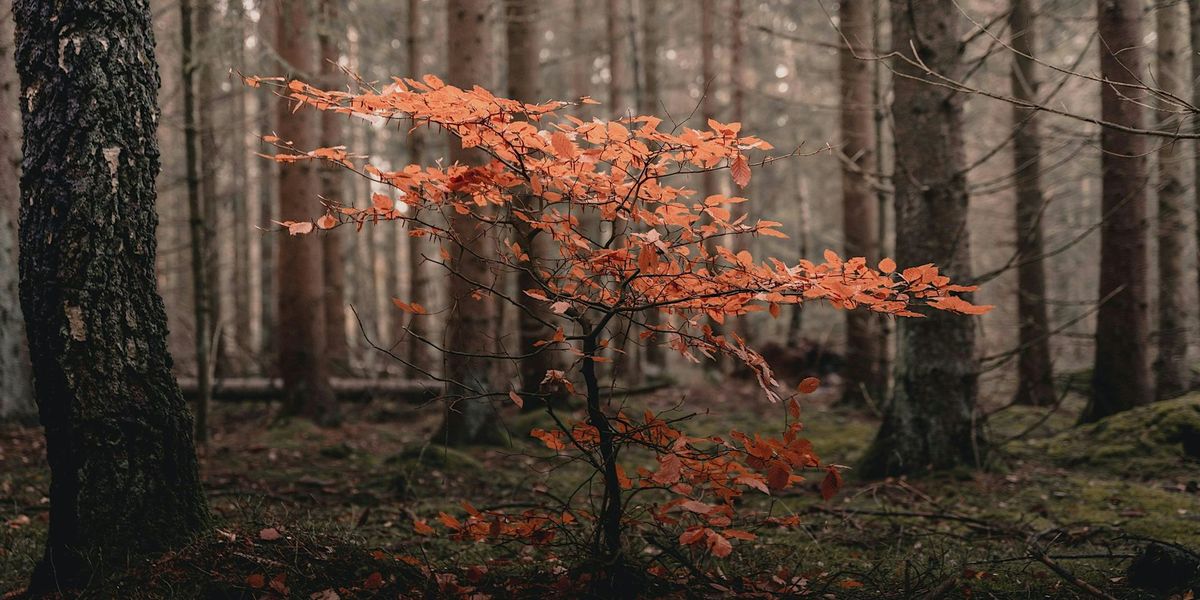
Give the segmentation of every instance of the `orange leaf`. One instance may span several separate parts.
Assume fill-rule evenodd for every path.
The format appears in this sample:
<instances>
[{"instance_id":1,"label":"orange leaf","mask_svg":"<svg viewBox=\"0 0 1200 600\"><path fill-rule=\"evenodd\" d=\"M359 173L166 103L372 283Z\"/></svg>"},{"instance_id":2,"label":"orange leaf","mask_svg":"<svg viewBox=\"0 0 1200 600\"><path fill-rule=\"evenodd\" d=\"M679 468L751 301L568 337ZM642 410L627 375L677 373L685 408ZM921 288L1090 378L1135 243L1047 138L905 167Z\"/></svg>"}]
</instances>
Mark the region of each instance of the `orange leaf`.
<instances>
[{"instance_id":1,"label":"orange leaf","mask_svg":"<svg viewBox=\"0 0 1200 600\"><path fill-rule=\"evenodd\" d=\"M771 462L768 469L767 482L770 489L775 490L780 490L786 488L790 481L791 472L788 466L781 461L776 460Z\"/></svg>"},{"instance_id":2,"label":"orange leaf","mask_svg":"<svg viewBox=\"0 0 1200 600\"><path fill-rule=\"evenodd\" d=\"M820 486L821 494L824 500L828 501L835 495L842 486L843 481L839 471L835 468L830 467L827 471L826 475L822 481Z\"/></svg>"},{"instance_id":3,"label":"orange leaf","mask_svg":"<svg viewBox=\"0 0 1200 600\"><path fill-rule=\"evenodd\" d=\"M894 260L887 258L883 258L879 263L878 267L880 271L886 274L891 274L896 270L897 266Z\"/></svg>"},{"instance_id":4,"label":"orange leaf","mask_svg":"<svg viewBox=\"0 0 1200 600\"><path fill-rule=\"evenodd\" d=\"M334 227L338 224L338 220L333 216L329 214L325 214L317 220L317 227L324 230L332 229Z\"/></svg>"},{"instance_id":5,"label":"orange leaf","mask_svg":"<svg viewBox=\"0 0 1200 600\"><path fill-rule=\"evenodd\" d=\"M266 528L261 530L259 536L261 540L266 541L273 541L281 539L282 535L276 528L272 527L273 528Z\"/></svg>"},{"instance_id":6,"label":"orange leaf","mask_svg":"<svg viewBox=\"0 0 1200 600\"><path fill-rule=\"evenodd\" d=\"M732 163L731 168L731 174L736 185L740 188L746 187L750 181L751 177L751 170L744 156L739 154Z\"/></svg>"},{"instance_id":7,"label":"orange leaf","mask_svg":"<svg viewBox=\"0 0 1200 600\"><path fill-rule=\"evenodd\" d=\"M414 532L420 535L426 536L433 535L436 531L424 520L414 520L413 525Z\"/></svg>"},{"instance_id":8,"label":"orange leaf","mask_svg":"<svg viewBox=\"0 0 1200 600\"><path fill-rule=\"evenodd\" d=\"M523 408L524 404L524 401L520 395L511 389L508 393L509 398L520 408Z\"/></svg>"},{"instance_id":9,"label":"orange leaf","mask_svg":"<svg viewBox=\"0 0 1200 600\"><path fill-rule=\"evenodd\" d=\"M438 518L445 526L451 529L461 529L462 525L456 518L444 512L440 512Z\"/></svg>"},{"instance_id":10,"label":"orange leaf","mask_svg":"<svg viewBox=\"0 0 1200 600\"><path fill-rule=\"evenodd\" d=\"M264 587L266 583L265 578L262 574L256 574L258 573L247 576L245 581L248 586L254 589L260 589Z\"/></svg>"},{"instance_id":11,"label":"orange leaf","mask_svg":"<svg viewBox=\"0 0 1200 600\"><path fill-rule=\"evenodd\" d=\"M384 581L380 572L377 571L370 574L364 582L363 587L369 590L378 590L384 586Z\"/></svg>"}]
</instances>

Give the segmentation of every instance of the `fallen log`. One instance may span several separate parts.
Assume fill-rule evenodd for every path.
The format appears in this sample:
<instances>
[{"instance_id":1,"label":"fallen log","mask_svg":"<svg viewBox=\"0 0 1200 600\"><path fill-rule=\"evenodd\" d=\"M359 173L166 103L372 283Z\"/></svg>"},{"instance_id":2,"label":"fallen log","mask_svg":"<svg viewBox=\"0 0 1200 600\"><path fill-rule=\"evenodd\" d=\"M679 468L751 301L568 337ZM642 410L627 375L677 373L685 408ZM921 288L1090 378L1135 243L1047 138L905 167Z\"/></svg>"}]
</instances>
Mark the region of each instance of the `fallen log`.
<instances>
[{"instance_id":1,"label":"fallen log","mask_svg":"<svg viewBox=\"0 0 1200 600\"><path fill-rule=\"evenodd\" d=\"M373 399L396 399L414 402L430 400L441 394L444 385L434 380L341 378L332 378L330 384L338 400L348 402L367 402ZM225 402L267 402L280 399L282 395L282 381L277 378L253 377L216 378L213 382L213 400ZM195 399L198 389L196 378L180 377L178 381L185 399Z\"/></svg>"}]
</instances>

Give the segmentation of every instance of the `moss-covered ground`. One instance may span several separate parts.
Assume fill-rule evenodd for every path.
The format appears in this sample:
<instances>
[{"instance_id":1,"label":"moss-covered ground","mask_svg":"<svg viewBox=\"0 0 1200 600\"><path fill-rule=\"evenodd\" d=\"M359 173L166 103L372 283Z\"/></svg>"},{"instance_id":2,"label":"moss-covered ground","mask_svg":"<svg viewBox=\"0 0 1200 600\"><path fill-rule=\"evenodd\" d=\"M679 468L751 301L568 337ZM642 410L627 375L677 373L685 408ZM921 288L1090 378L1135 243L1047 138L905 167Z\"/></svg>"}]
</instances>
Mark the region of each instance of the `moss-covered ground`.
<instances>
[{"instance_id":1,"label":"moss-covered ground","mask_svg":"<svg viewBox=\"0 0 1200 600\"><path fill-rule=\"evenodd\" d=\"M740 516L758 536L721 561L676 548L653 534L629 539L629 552L647 564L678 567L646 585L646 595L674 597L750 596L746 582L781 591L780 597L853 598L1072 598L1106 594L1118 598L1184 597L1184 588L1153 590L1136 587L1126 571L1147 544L1158 543L1186 554L1200 551L1200 462L1193 458L1200 427L1200 394L1143 408L1087 427L1073 426L1082 399L1071 395L1056 409L1013 407L996 412L988 421L989 437L998 442L988 469L878 482L857 481L851 471L839 497L823 503L814 482L775 496L749 495L739 504ZM202 453L204 476L218 529L175 554L135 567L92 590L92 597L153 598L319 598L467 597L476 593L500 597L578 597L584 588L574 566L587 558L567 545L543 550L517 544L491 545L416 534L413 519L435 521L439 511L462 517L464 500L477 507L515 510L544 505L575 490L588 475L581 465L557 459L526 432L552 423L545 414L522 415L509 406L503 419L514 440L511 447L450 450L427 441L440 417L440 407L380 403L354 407L344 427L324 430L299 422L274 426L262 405L222 405L215 416L216 433ZM0 591L19 590L38 557L46 523L48 478L38 429L5 424L0 427ZM696 414L683 428L696 434L779 430L785 408L764 402L746 385L705 385L624 400L630 412L648 408L677 416ZM832 390L808 397L802 410L806 433L825 462L852 466L875 432L876 418L831 406ZM767 516L796 517L785 525L764 523ZM689 577L680 563L710 574Z\"/></svg>"}]
</instances>

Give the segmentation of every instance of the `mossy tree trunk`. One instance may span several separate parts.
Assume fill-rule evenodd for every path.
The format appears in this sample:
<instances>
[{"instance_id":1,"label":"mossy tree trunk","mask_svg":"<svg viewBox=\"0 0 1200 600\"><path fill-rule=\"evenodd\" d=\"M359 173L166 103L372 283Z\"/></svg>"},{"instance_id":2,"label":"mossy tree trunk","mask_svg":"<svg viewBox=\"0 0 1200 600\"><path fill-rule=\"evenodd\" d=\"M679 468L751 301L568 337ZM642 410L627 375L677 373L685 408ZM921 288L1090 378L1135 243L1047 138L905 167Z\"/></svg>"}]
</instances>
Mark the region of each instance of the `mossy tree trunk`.
<instances>
[{"instance_id":1,"label":"mossy tree trunk","mask_svg":"<svg viewBox=\"0 0 1200 600\"><path fill-rule=\"evenodd\" d=\"M160 167L156 137L158 77L149 4L144 0L18 0L13 3L17 32L17 62L21 80L24 139L21 215L21 300L28 330L40 418L45 429L51 474L49 534L44 558L35 571L31 589L35 593L82 585L96 570L121 568L128 557L181 545L208 525L208 514L201 490L192 436L192 420L170 370L172 361L166 347L166 314L155 281L155 177Z\"/></svg>"},{"instance_id":2,"label":"mossy tree trunk","mask_svg":"<svg viewBox=\"0 0 1200 600\"><path fill-rule=\"evenodd\" d=\"M982 452L975 408L979 367L975 352L976 323L967 317L931 310L926 318L901 321L894 393L877 436L864 458L860 471L867 477L875 477L979 464ZM943 274L956 281L970 281L970 247L967 226L968 202L963 141L962 96L922 81L926 76L923 70L898 59L894 86L896 246L897 262L904 265L937 264ZM905 0L891 1L894 51L912 56L938 74L957 80L962 72L959 15L953 0L933 0L918 3Z\"/></svg>"}]
</instances>

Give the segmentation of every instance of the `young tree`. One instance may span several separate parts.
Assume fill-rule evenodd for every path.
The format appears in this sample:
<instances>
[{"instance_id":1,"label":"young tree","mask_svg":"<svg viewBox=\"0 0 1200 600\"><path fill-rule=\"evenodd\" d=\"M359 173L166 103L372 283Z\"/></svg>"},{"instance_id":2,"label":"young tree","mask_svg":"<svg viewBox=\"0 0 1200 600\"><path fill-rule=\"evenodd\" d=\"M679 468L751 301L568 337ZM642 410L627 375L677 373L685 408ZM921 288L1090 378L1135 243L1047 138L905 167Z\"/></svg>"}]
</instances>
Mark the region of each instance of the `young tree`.
<instances>
[{"instance_id":1,"label":"young tree","mask_svg":"<svg viewBox=\"0 0 1200 600\"><path fill-rule=\"evenodd\" d=\"M975 406L979 368L975 350L975 322L934 312L926 318L900 322L895 388L879 432L863 460L860 473L872 477L981 464L984 450ZM901 264L936 264L953 279L971 278L962 113L963 95L924 81L927 72L913 64L899 59L894 64L895 73L893 111L895 137L896 255ZM927 66L934 72L958 81L961 69L960 15L953 0L934 0L919 3L891 0L893 50Z\"/></svg>"},{"instance_id":2,"label":"young tree","mask_svg":"<svg viewBox=\"0 0 1200 600\"><path fill-rule=\"evenodd\" d=\"M839 31L840 35L839 68L841 142L843 221L846 254L850 256L863 256L870 260L878 260L880 256L878 233L878 207L868 174L875 169L875 143L872 63L865 58L875 53L872 45L873 27L870 0L845 0L839 4ZM846 316L846 363L843 402L856 406L864 406L870 402L882 404L884 391L879 354L883 350L878 317L859 311L847 311Z\"/></svg>"},{"instance_id":3,"label":"young tree","mask_svg":"<svg viewBox=\"0 0 1200 600\"><path fill-rule=\"evenodd\" d=\"M1101 131L1101 160L1102 176L1100 281L1091 397L1081 417L1081 422L1090 422L1149 402L1152 398L1152 376L1148 357L1149 331L1147 297L1147 272L1149 268L1147 252L1146 189L1148 184L1145 137L1105 126ZM1139 0L1098 0L1098 22L1101 77L1101 117L1104 121L1137 129L1143 126L1143 110L1136 91L1145 66L1142 27L1143 3Z\"/></svg>"},{"instance_id":4,"label":"young tree","mask_svg":"<svg viewBox=\"0 0 1200 600\"><path fill-rule=\"evenodd\" d=\"M449 215L451 231L463 244L448 250L451 256L442 258L454 266L448 281L448 293L451 309L447 320L445 369L444 378L452 382L446 388L447 406L444 422L432 439L450 446L498 442L500 432L488 394L492 387L490 361L479 357L491 353L493 345L490 335L495 315L495 306L485 290L492 285L493 275L488 268L487 255L493 251L488 242L489 223L456 213ZM466 88L488 84L492 78L492 38L488 19L490 0L447 0L447 27L455 34L448 44L448 83ZM476 166L486 162L486 156L454 140L451 144L449 159L453 162Z\"/></svg>"},{"instance_id":5,"label":"young tree","mask_svg":"<svg viewBox=\"0 0 1200 600\"><path fill-rule=\"evenodd\" d=\"M0 167L0 418L16 415L26 415L34 412L33 397L23 321L18 298L17 237L17 223L19 208L19 173L20 153L17 115L14 109L18 104L18 85L15 65L12 60L13 36L12 19L0 19L0 111Z\"/></svg>"},{"instance_id":6,"label":"young tree","mask_svg":"<svg viewBox=\"0 0 1200 600\"><path fill-rule=\"evenodd\" d=\"M155 282L155 177L160 166L156 139L158 78L149 6L145 0L111 0L99 11L91 1L17 0L14 4L25 148L21 186L21 299L27 327L41 421L45 429L50 470L50 523L45 555L34 573L30 594L54 593L89 582L93 567L121 565L132 555L160 551L183 543L207 526L208 515L200 484L192 436L192 420L170 370L172 361L166 347L166 316Z\"/></svg>"},{"instance_id":7,"label":"young tree","mask_svg":"<svg viewBox=\"0 0 1200 600\"><path fill-rule=\"evenodd\" d=\"M1046 292L1042 217L1046 206L1041 183L1041 141L1038 111L1012 104L1014 173L1016 188L1016 231L1018 283L1017 296L1019 329L1018 348L1018 386L1015 401L1020 404L1047 406L1055 401L1050 349L1050 332L1045 300ZM1037 103L1039 86L1034 59L1037 50L1036 0L1012 0L1009 15L1011 45L1015 52L1011 69L1011 94L1020 102Z\"/></svg>"},{"instance_id":8,"label":"young tree","mask_svg":"<svg viewBox=\"0 0 1200 600\"><path fill-rule=\"evenodd\" d=\"M1157 227L1158 249L1158 355L1155 363L1156 379L1156 396L1161 399L1176 397L1190 388L1190 369L1187 359L1188 307L1185 297L1184 260L1190 217L1187 213L1187 176L1184 155L1188 147L1186 142L1167 142L1158 150L1158 216ZM1156 87L1165 94L1181 97L1187 93L1183 57L1187 52L1182 27L1186 21L1182 4L1167 2L1156 6L1157 60ZM1181 108L1179 103L1164 96L1159 96L1157 128L1165 131L1178 126Z\"/></svg>"},{"instance_id":9,"label":"young tree","mask_svg":"<svg viewBox=\"0 0 1200 600\"><path fill-rule=\"evenodd\" d=\"M337 404L329 382L327 315L325 309L325 284L322 242L318 238L282 236L278 246L277 303L278 369L284 385L283 417L301 416L322 424L332 424L338 420ZM314 7L312 0L301 0L284 6L276 1L264 4L276 21L276 50L286 69L295 75L310 75L316 72L314 34L312 27ZM282 219L306 218L314 213L311 195L318 183L314 165L305 162L293 169L280 169L278 188L278 209ZM288 101L282 98L278 107L277 136L300 147L312 146L318 135L314 114L307 110L293 115Z\"/></svg>"},{"instance_id":10,"label":"young tree","mask_svg":"<svg viewBox=\"0 0 1200 600\"><path fill-rule=\"evenodd\" d=\"M703 198L673 182L681 172L728 169L736 185L744 188L752 175L746 153L771 147L759 138L739 135L740 126L710 121L704 130L660 131L661 119L644 115L607 122L556 116L566 103L529 104L495 96L478 85L467 91L427 75L423 80L405 79L360 94L321 90L298 81L280 85L292 98L322 110L440 127L489 160L394 170L355 164L344 148L304 149L278 144L280 162L331 161L389 189L409 209L397 210L391 195L377 194L367 208L331 205L317 222L283 222L294 234L397 220L443 244L441 266L450 278L464 278L464 264L451 258L466 251L498 275L526 269L528 260L519 244L477 253L479 229L433 225L419 215L447 211L488 228L507 221L523 221L553 239L558 252L546 258L546 268L534 270L533 288L519 291L547 303L553 337L540 342L576 360L570 369L549 373L548 378L586 400L586 420L568 422L553 414L556 429L530 431L549 448L592 466L596 493L581 484L560 507L512 514L469 507L465 523L445 514L440 521L461 539L521 540L542 545L579 521L587 522L599 588L626 598L632 576L621 536L628 527L673 528L681 523L677 506L697 517L684 516L680 545L700 545L719 558L732 552L731 539L754 540L754 534L731 528L736 499L748 490L784 490L797 480L795 474L815 467L826 472L820 488L827 499L841 486L836 466L822 464L799 433L799 404L788 395L788 425L779 438L731 432L728 439L688 437L650 410L635 417L602 402L598 370L607 323L623 315L646 343L666 344L691 362L723 353L744 363L769 399L783 402L785 393L766 361L740 338L715 335L701 315L720 321L763 309L778 317L782 305L819 301L901 316L914 316L913 305L971 315L987 312L956 295L974 288L954 285L931 264L896 271L893 261L881 261L877 271L861 257L844 260L828 250L823 265L801 260L795 266L717 245L715 257L707 254L710 240L742 235L784 237L777 222L751 218L732 220L730 206L747 200L720 195ZM592 211L630 231L593 241L579 214ZM658 467L624 470L618 459L623 447L652 451ZM449 385L466 393L522 400L515 391L490 390L450 379ZM493 306L486 294L517 304L493 279L473 286L486 306ZM492 354L486 344L468 352L473 360L512 359L510 355ZM652 329L643 316L652 310L679 317ZM589 494L595 508L571 510L577 493ZM672 494L664 505L636 493L650 490ZM814 391L819 382L809 377L798 386L799 394ZM425 315L425 307L397 301L402 310ZM544 203L524 204L531 192Z\"/></svg>"}]
</instances>

